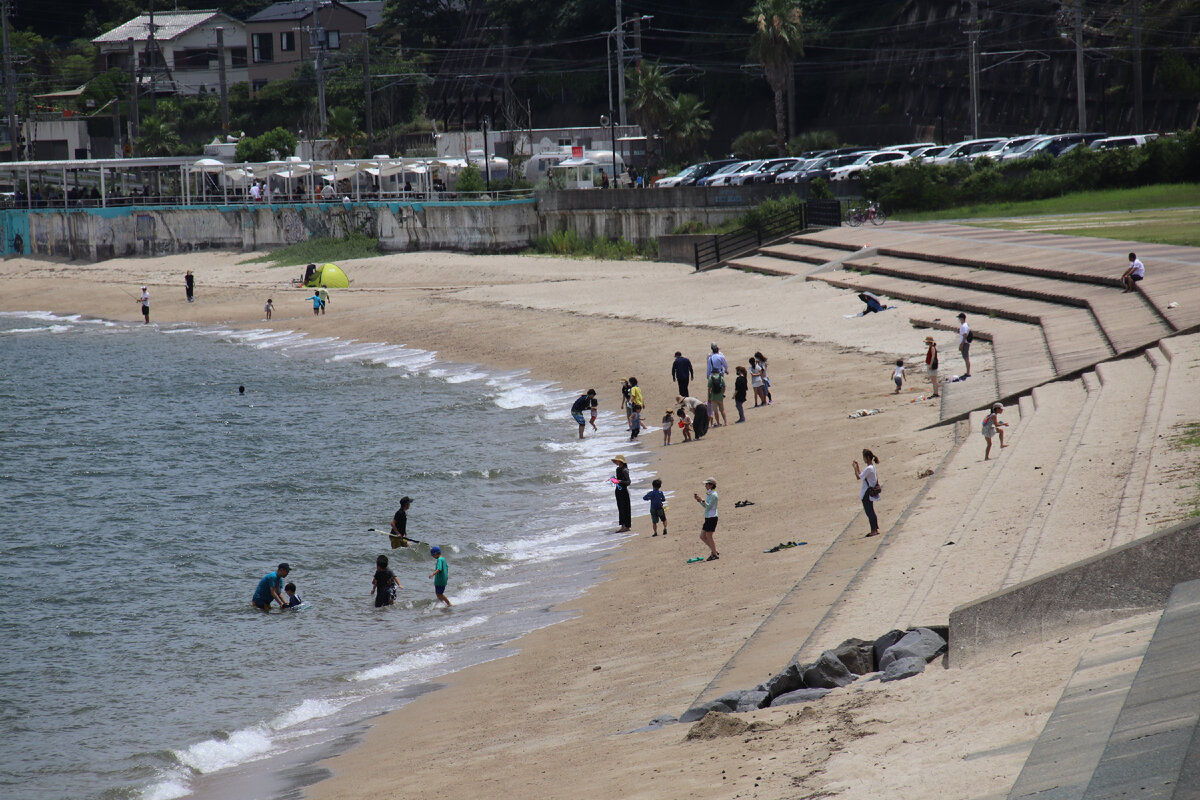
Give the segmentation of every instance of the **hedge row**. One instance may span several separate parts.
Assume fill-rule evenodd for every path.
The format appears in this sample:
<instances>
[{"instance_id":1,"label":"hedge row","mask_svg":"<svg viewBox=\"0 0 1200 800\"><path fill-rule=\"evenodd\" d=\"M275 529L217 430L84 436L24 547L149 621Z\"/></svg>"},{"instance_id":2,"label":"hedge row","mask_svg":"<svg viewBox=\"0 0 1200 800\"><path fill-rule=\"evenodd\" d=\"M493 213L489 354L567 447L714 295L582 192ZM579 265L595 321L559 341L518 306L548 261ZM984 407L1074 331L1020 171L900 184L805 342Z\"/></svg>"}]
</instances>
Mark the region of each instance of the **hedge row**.
<instances>
[{"instance_id":1,"label":"hedge row","mask_svg":"<svg viewBox=\"0 0 1200 800\"><path fill-rule=\"evenodd\" d=\"M1058 158L1045 154L1032 159L998 163L988 159L948 165L932 165L918 160L896 167L880 166L862 176L863 193L868 199L878 201L887 211L932 210L987 202L1033 200L1091 190L1135 187L1165 183L1200 182L1200 132L1193 131L1158 138L1141 147L1096 151L1079 147Z\"/></svg>"}]
</instances>

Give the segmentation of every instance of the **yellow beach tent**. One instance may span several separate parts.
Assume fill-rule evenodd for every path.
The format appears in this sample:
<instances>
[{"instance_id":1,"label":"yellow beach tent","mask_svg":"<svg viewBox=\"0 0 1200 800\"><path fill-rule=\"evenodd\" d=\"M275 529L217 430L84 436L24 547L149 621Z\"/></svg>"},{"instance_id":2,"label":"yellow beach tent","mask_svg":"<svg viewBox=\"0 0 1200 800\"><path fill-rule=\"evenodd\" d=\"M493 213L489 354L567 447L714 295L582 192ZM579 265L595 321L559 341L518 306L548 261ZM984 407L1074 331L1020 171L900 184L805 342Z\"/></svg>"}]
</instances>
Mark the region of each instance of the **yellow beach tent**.
<instances>
[{"instance_id":1,"label":"yellow beach tent","mask_svg":"<svg viewBox=\"0 0 1200 800\"><path fill-rule=\"evenodd\" d=\"M319 287L323 285L327 288L349 288L349 279L341 268L332 263L325 263L318 267L311 278L304 285L308 287Z\"/></svg>"}]
</instances>

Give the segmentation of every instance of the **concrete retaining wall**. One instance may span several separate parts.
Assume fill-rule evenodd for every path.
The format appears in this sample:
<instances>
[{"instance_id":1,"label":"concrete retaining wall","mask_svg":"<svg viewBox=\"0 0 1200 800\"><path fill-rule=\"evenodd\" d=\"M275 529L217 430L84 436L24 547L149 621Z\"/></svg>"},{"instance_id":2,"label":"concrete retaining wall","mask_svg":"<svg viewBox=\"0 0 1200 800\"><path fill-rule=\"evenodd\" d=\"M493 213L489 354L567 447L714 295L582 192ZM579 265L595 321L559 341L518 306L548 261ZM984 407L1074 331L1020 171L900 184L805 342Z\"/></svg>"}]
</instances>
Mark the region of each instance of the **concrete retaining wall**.
<instances>
[{"instance_id":1,"label":"concrete retaining wall","mask_svg":"<svg viewBox=\"0 0 1200 800\"><path fill-rule=\"evenodd\" d=\"M988 655L1018 649L1023 642L1040 641L1080 628L1088 628L1143 611L1164 607L1175 584L1200 578L1200 520L1191 520L954 609L949 618L949 664L962 667Z\"/></svg>"}]
</instances>

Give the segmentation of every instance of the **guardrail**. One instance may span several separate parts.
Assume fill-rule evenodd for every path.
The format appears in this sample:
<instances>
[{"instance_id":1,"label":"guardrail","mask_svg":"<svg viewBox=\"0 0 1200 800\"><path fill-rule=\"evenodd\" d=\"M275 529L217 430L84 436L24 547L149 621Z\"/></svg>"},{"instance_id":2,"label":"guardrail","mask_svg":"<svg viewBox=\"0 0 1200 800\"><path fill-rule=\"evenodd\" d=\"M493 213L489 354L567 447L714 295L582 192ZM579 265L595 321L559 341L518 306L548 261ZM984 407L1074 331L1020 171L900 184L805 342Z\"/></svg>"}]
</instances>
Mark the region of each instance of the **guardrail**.
<instances>
[{"instance_id":1,"label":"guardrail","mask_svg":"<svg viewBox=\"0 0 1200 800\"><path fill-rule=\"evenodd\" d=\"M777 213L764 219L757 225L744 227L730 233L713 236L710 240L694 245L694 264L697 271L715 266L723 262L760 248L763 244L806 229L811 226L836 227L841 226L841 203L836 200L809 200L793 209Z\"/></svg>"}]
</instances>

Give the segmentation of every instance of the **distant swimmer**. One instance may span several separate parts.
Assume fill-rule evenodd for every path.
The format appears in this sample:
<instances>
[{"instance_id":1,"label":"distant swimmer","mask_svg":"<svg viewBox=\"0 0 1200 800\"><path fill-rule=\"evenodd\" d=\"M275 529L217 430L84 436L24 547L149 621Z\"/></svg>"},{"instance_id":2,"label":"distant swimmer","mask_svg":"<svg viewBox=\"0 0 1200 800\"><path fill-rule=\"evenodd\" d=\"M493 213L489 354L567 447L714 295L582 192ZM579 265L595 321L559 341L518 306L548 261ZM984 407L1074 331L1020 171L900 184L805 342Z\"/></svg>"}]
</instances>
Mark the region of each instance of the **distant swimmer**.
<instances>
[{"instance_id":1,"label":"distant swimmer","mask_svg":"<svg viewBox=\"0 0 1200 800\"><path fill-rule=\"evenodd\" d=\"M260 580L252 599L252 605L265 612L269 611L272 600L277 601L281 609L289 606L289 602L285 600L281 592L283 588L283 579L287 577L290 572L290 565L285 562L279 564L276 571L268 573Z\"/></svg>"},{"instance_id":2,"label":"distant swimmer","mask_svg":"<svg viewBox=\"0 0 1200 800\"><path fill-rule=\"evenodd\" d=\"M408 547L408 537L406 528L407 522L407 511L411 504L411 497L405 496L400 499L400 508L396 511L391 523L391 533L393 546L400 545L398 546Z\"/></svg>"},{"instance_id":3,"label":"distant swimmer","mask_svg":"<svg viewBox=\"0 0 1200 800\"><path fill-rule=\"evenodd\" d=\"M244 385L239 385L238 390L239 395L244 395L245 393L245 389Z\"/></svg>"},{"instance_id":4,"label":"distant swimmer","mask_svg":"<svg viewBox=\"0 0 1200 800\"><path fill-rule=\"evenodd\" d=\"M141 311L144 318L144 324L148 324L150 312L148 286L141 286L141 296L134 301L141 304Z\"/></svg>"},{"instance_id":5,"label":"distant swimmer","mask_svg":"<svg viewBox=\"0 0 1200 800\"><path fill-rule=\"evenodd\" d=\"M448 564L445 558L441 554L441 548L437 546L432 546L429 553L436 559L435 570L429 574L429 577L434 579L435 596L449 608L452 604L445 595L445 590L448 583Z\"/></svg>"}]
</instances>

